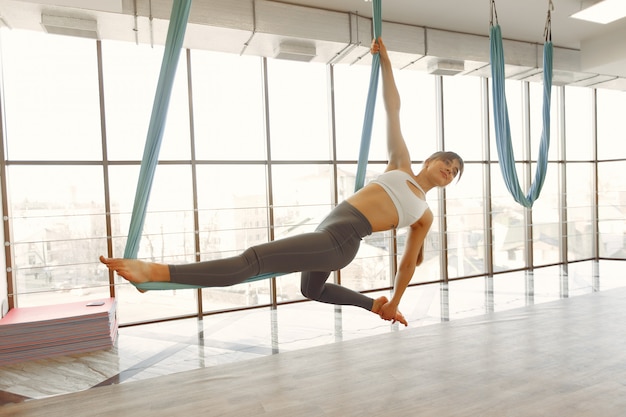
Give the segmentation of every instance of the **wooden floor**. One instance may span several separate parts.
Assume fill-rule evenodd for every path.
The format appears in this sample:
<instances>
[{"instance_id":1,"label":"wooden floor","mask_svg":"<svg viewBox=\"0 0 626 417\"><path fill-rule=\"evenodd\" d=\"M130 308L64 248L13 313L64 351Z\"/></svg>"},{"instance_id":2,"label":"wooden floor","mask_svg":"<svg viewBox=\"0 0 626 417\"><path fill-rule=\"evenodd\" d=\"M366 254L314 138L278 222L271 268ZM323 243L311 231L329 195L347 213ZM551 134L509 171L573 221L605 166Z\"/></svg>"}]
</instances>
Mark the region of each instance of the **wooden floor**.
<instances>
[{"instance_id":1,"label":"wooden floor","mask_svg":"<svg viewBox=\"0 0 626 417\"><path fill-rule=\"evenodd\" d=\"M96 388L81 392L4 406L0 410L1 416L151 416L271 416L275 417L322 416L498 416L605 417L626 415L626 287L479 317L477 317L312 348L146 380Z\"/></svg>"}]
</instances>

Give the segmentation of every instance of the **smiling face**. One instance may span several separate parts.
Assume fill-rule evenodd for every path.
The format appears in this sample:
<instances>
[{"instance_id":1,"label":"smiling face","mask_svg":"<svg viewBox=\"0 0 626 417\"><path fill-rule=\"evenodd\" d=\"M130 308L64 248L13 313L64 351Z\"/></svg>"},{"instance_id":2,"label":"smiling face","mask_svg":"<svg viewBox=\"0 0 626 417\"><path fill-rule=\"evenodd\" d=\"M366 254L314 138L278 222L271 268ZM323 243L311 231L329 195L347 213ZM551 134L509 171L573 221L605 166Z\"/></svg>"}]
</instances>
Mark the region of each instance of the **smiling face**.
<instances>
[{"instance_id":1,"label":"smiling face","mask_svg":"<svg viewBox=\"0 0 626 417\"><path fill-rule=\"evenodd\" d=\"M446 151L448 152L441 151L433 154L425 161L424 165L432 180L437 186L445 187L449 184L458 176L459 180L462 175L464 167L463 159L457 153Z\"/></svg>"},{"instance_id":2,"label":"smiling face","mask_svg":"<svg viewBox=\"0 0 626 417\"><path fill-rule=\"evenodd\" d=\"M460 170L460 163L456 160L451 161L449 160L436 160L431 162L430 163L430 171L436 176L440 177L440 179L444 182L440 184L437 180L438 185L445 186L451 183L453 179L457 176Z\"/></svg>"}]
</instances>

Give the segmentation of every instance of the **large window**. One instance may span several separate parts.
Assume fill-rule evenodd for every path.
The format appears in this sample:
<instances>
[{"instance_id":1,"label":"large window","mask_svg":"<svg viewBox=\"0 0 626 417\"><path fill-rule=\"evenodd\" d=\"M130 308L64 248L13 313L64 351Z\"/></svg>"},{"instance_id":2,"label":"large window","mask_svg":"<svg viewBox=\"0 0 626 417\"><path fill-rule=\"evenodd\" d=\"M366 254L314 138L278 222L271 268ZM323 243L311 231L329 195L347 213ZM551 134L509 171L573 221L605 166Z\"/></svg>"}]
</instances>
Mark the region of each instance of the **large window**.
<instances>
[{"instance_id":1,"label":"large window","mask_svg":"<svg viewBox=\"0 0 626 417\"><path fill-rule=\"evenodd\" d=\"M594 159L593 104L593 90L587 88L575 87L565 87L565 159L569 161L590 161Z\"/></svg>"},{"instance_id":2,"label":"large window","mask_svg":"<svg viewBox=\"0 0 626 417\"><path fill-rule=\"evenodd\" d=\"M266 138L264 126L263 85L261 58L234 55L230 54L193 50L191 54L193 110L194 116L194 130L196 157L199 160L255 160L264 161L266 157Z\"/></svg>"},{"instance_id":3,"label":"large window","mask_svg":"<svg viewBox=\"0 0 626 417\"><path fill-rule=\"evenodd\" d=\"M599 164L598 171L599 182L598 187L598 211L600 235L599 246L600 257L625 259L626 255L625 247L626 233L626 214L625 210L626 180L624 176L614 174L626 169L626 161L618 161L614 162L604 162Z\"/></svg>"},{"instance_id":4,"label":"large window","mask_svg":"<svg viewBox=\"0 0 626 417\"><path fill-rule=\"evenodd\" d=\"M411 157L415 161L422 161L437 150L437 130L435 77L430 75L408 70L396 70L395 77L402 101L401 109L402 129ZM359 151L371 68L361 65L335 65L334 70L334 87L337 146L337 160L357 160ZM385 134L386 123L380 88L377 89L378 95L376 103L371 144L368 158L373 161L387 161Z\"/></svg>"},{"instance_id":5,"label":"large window","mask_svg":"<svg viewBox=\"0 0 626 417\"><path fill-rule=\"evenodd\" d=\"M228 287L140 293L123 279L114 279L97 260L99 255L122 256L126 244L140 166L164 48L111 41L101 42L15 30L2 32L2 63L6 189L1 190L9 205L6 224L10 234L7 263L17 306L61 303L116 295L122 324L303 300L298 273ZM370 72L368 65L305 63L193 50L181 54L138 255L141 259L174 264L220 259L238 254L250 246L313 230L333 207L353 193ZM553 87L549 163L544 189L531 211L516 203L504 184L495 144L488 80L469 76L439 77L412 70L394 70L402 101L402 128L417 174L423 161L436 150L456 150L466 161L464 176L445 190L432 190L426 198L436 218L424 244L424 260L411 281L430 294L441 285L441 298L428 308L441 310L441 318L533 302L508 298L508 288L526 287L527 293L548 300L566 281L544 279L554 268L539 272L530 270L569 261L583 261L597 257L625 259L625 190L626 148L620 143L626 129L621 111L626 106L625 92L569 87ZM506 82L507 104L520 187L526 192L533 178L543 118L541 84L510 80ZM406 229L374 234L365 238L353 263L328 278L356 290L370 292L392 287L396 262L405 250ZM376 108L366 182L383 172L387 160L384 106L380 95ZM589 285L582 268L572 268L572 291L587 291ZM471 301L458 295L472 293Z\"/></svg>"},{"instance_id":6,"label":"large window","mask_svg":"<svg viewBox=\"0 0 626 417\"><path fill-rule=\"evenodd\" d=\"M537 266L554 264L560 262L560 242L559 238L561 231L560 227L559 200L559 186L558 181L560 177L557 164L549 163L543 186L539 198L534 202L532 214L533 252L533 263Z\"/></svg>"},{"instance_id":7,"label":"large window","mask_svg":"<svg viewBox=\"0 0 626 417\"><path fill-rule=\"evenodd\" d=\"M491 198L492 212L491 216L493 265L493 271L498 272L525 267L526 263L527 233L525 225L526 219L523 207L515 201L506 187L503 174L499 165L496 163L491 166L490 172ZM527 157L524 146L524 107L523 82L507 80L505 84L507 101L508 115L510 123L512 142L516 162L516 169L522 190L530 186L524 178L528 166L518 162ZM499 161L497 150L494 124L490 122L490 160ZM490 99L489 114L493 115L493 103ZM492 86L490 82L490 96Z\"/></svg>"},{"instance_id":8,"label":"large window","mask_svg":"<svg viewBox=\"0 0 626 417\"><path fill-rule=\"evenodd\" d=\"M484 139L482 125L484 111L483 113L481 90L482 86L481 79L477 77L443 77L443 105L444 139L447 150L454 151L461 155L465 161L483 161ZM479 197L483 192L477 194Z\"/></svg>"},{"instance_id":9,"label":"large window","mask_svg":"<svg viewBox=\"0 0 626 417\"><path fill-rule=\"evenodd\" d=\"M268 89L271 154L271 160L329 160L331 156L331 145L329 125L329 99L325 64L310 64L281 60L268 60Z\"/></svg>"},{"instance_id":10,"label":"large window","mask_svg":"<svg viewBox=\"0 0 626 417\"><path fill-rule=\"evenodd\" d=\"M624 118L623 109L626 108L626 94L620 91L606 90L598 90L597 97L597 137L598 159L603 160L623 159L626 158L626 145L623 139L626 128L626 119Z\"/></svg>"},{"instance_id":11,"label":"large window","mask_svg":"<svg viewBox=\"0 0 626 417\"><path fill-rule=\"evenodd\" d=\"M112 41L105 41L102 45L104 97L106 116L106 132L108 159L114 161L140 161L143 155L163 54L163 48ZM183 53L179 61L167 115L165 128L159 154L160 160L177 160L190 158L190 141L186 61Z\"/></svg>"},{"instance_id":12,"label":"large window","mask_svg":"<svg viewBox=\"0 0 626 417\"><path fill-rule=\"evenodd\" d=\"M614 91L598 91L597 98L598 117L597 128L598 157L601 161L598 166L598 211L600 234L599 250L602 257L625 259L626 255L625 247L626 231L624 219L626 215L625 211L626 179L620 173L626 168L626 147L623 140L626 124L622 109L626 107L626 94Z\"/></svg>"},{"instance_id":13,"label":"large window","mask_svg":"<svg viewBox=\"0 0 626 417\"><path fill-rule=\"evenodd\" d=\"M30 31L3 31L3 66L6 131L5 139L7 159L14 161L31 161L7 167L7 197L11 219L14 288L21 306L61 303L87 297L108 296L108 279L97 267L97 255L106 252L103 181L102 167L89 162L102 160L96 46L93 41L55 36L43 36Z\"/></svg>"},{"instance_id":14,"label":"large window","mask_svg":"<svg viewBox=\"0 0 626 417\"><path fill-rule=\"evenodd\" d=\"M96 46L94 42L78 38L55 36L44 36L35 32L17 30L2 32L4 91L5 95L6 137L7 158L11 160L47 161L88 160L100 160L102 156Z\"/></svg>"},{"instance_id":15,"label":"large window","mask_svg":"<svg viewBox=\"0 0 626 417\"><path fill-rule=\"evenodd\" d=\"M481 79L477 77L443 77L443 111L445 149L457 152L465 160L465 173L446 189L447 215L446 219L447 237L448 273L450 278L483 274L486 270L485 259L485 231L483 206L484 200L483 164L471 164L483 160L483 148L484 136L482 127L483 113L481 98Z\"/></svg>"},{"instance_id":16,"label":"large window","mask_svg":"<svg viewBox=\"0 0 626 417\"><path fill-rule=\"evenodd\" d=\"M74 166L39 165L35 166L10 166L7 173L8 186L11 196L11 219L13 262L13 272L20 306L42 305L67 302L89 298L108 297L108 277L97 266L98 255L106 252L102 168L92 166Z\"/></svg>"},{"instance_id":17,"label":"large window","mask_svg":"<svg viewBox=\"0 0 626 417\"><path fill-rule=\"evenodd\" d=\"M459 182L448 186L446 190L447 212L447 240L448 270L450 278L477 275L486 273L485 254L486 247L485 236L485 219L483 207L483 166L479 164L466 164L464 172Z\"/></svg>"},{"instance_id":18,"label":"large window","mask_svg":"<svg viewBox=\"0 0 626 417\"><path fill-rule=\"evenodd\" d=\"M572 261L593 258L594 241L593 210L594 203L593 188L595 174L591 161L594 155L593 148L594 143L592 90L585 88L565 87L565 133L566 187L568 260Z\"/></svg>"},{"instance_id":19,"label":"large window","mask_svg":"<svg viewBox=\"0 0 626 417\"><path fill-rule=\"evenodd\" d=\"M335 120L336 152L338 160L358 160L365 108L368 92L369 79L371 71L369 67L362 65L335 65L333 69L334 79ZM386 159L385 145L380 143L382 141L375 139L384 137L384 114L380 106L376 106L372 130L372 139L369 152L370 160L382 160ZM378 96L376 101L380 102Z\"/></svg>"}]
</instances>

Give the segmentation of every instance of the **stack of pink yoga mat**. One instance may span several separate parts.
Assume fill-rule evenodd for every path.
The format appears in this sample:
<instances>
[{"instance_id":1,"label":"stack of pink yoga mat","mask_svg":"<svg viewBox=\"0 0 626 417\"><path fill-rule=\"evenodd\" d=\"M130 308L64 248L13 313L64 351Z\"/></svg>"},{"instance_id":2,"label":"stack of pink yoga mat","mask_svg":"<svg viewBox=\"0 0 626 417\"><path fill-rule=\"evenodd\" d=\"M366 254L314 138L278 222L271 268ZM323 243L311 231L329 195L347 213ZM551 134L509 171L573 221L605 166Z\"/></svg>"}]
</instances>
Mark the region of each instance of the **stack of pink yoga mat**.
<instances>
[{"instance_id":1,"label":"stack of pink yoga mat","mask_svg":"<svg viewBox=\"0 0 626 417\"><path fill-rule=\"evenodd\" d=\"M29 360L34 360L56 356L83 353L112 347L117 337L118 327L116 312L116 300L112 298L57 305L16 308L9 311L6 316L0 319L0 366Z\"/></svg>"}]
</instances>

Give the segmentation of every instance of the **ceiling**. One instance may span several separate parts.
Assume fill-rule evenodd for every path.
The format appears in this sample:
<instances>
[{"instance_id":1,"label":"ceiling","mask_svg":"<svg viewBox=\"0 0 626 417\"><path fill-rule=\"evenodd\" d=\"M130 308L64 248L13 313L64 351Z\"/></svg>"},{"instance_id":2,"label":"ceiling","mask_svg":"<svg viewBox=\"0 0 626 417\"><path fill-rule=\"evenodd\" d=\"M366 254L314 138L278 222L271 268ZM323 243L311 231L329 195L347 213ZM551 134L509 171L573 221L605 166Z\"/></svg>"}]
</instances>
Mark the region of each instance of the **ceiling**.
<instances>
[{"instance_id":1,"label":"ceiling","mask_svg":"<svg viewBox=\"0 0 626 417\"><path fill-rule=\"evenodd\" d=\"M372 14L371 3L364 0L296 0L283 1L253 0L193 0L185 41L186 47L271 56L286 40L294 39L316 49L316 60L329 61L341 54L347 55L351 62L366 55ZM465 72L480 72L488 63L488 41L491 0L382 0L383 35L390 50L396 50L401 56L397 60L399 66L420 62L415 68L422 69L436 57L466 61ZM172 0L0 0L0 22L13 29L42 30L42 12L97 20L99 39L113 39L144 43L164 43ZM586 85L608 82L610 88L626 89L626 18L604 25L574 19L570 16L594 0L552 0L554 9L551 13L552 40L555 47L555 72L562 71L564 84L600 76ZM497 16L505 42L505 56L509 50L508 66L525 70L508 72L528 74L532 67L541 67L535 50L541 47L550 0L496 0ZM346 43L359 46L348 53Z\"/></svg>"},{"instance_id":2,"label":"ceiling","mask_svg":"<svg viewBox=\"0 0 626 417\"><path fill-rule=\"evenodd\" d=\"M491 0L382 0L382 18L388 21L448 30L479 35L488 35L491 6ZM546 21L549 0L495 0L497 15L504 37L529 42L543 42L543 33ZM553 0L552 23L553 43L557 46L579 49L583 40L605 35L616 27L626 27L626 18L608 25L603 25L570 18L572 14L580 10L584 2L580 0ZM362 15L371 17L371 3L363 0L290 0L289 3L349 12L357 12Z\"/></svg>"}]
</instances>

